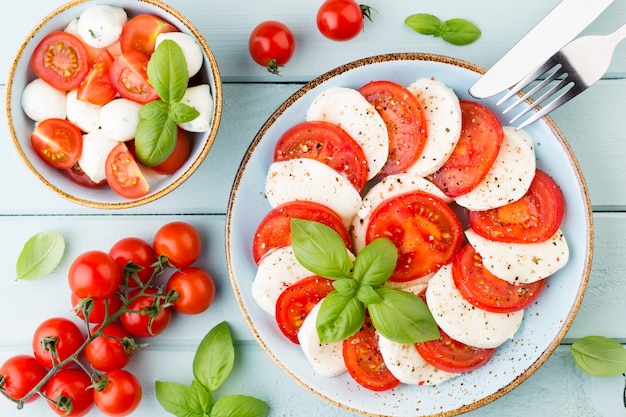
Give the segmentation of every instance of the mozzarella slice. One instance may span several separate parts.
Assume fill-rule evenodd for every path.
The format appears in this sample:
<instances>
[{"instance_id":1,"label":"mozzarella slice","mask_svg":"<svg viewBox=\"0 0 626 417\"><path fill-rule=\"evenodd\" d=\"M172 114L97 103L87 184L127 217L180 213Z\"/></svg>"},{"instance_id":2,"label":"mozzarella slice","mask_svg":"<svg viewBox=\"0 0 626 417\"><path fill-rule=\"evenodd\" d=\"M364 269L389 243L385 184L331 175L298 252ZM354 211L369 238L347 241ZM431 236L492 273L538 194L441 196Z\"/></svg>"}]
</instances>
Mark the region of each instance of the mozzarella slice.
<instances>
[{"instance_id":1,"label":"mozzarella slice","mask_svg":"<svg viewBox=\"0 0 626 417\"><path fill-rule=\"evenodd\" d=\"M493 165L483 180L473 189L467 193L456 197L455 201L461 206L471 210L487 210L505 205L518 200L527 192L535 175L536 163L533 140L525 130L516 130L511 126L503 126L504 135L502 145Z\"/></svg>"},{"instance_id":2,"label":"mozzarella slice","mask_svg":"<svg viewBox=\"0 0 626 417\"><path fill-rule=\"evenodd\" d=\"M66 107L67 119L79 128L83 132L87 133L97 129L100 127L100 110L102 106L98 105L82 100L77 99L77 90L75 89L67 93L66 98Z\"/></svg>"},{"instance_id":3,"label":"mozzarella slice","mask_svg":"<svg viewBox=\"0 0 626 417\"><path fill-rule=\"evenodd\" d=\"M194 37L188 34L181 32L165 32L157 35L155 45L158 49L159 44L164 40L167 39L174 41L181 48L184 55L187 66L189 78L198 73L202 65L204 57L202 49Z\"/></svg>"},{"instance_id":4,"label":"mozzarella slice","mask_svg":"<svg viewBox=\"0 0 626 417\"><path fill-rule=\"evenodd\" d=\"M136 102L123 98L117 98L102 106L100 113L100 125L102 130L111 138L117 141L127 141L134 138L137 127L140 119L139 115L142 105Z\"/></svg>"},{"instance_id":5,"label":"mozzarella slice","mask_svg":"<svg viewBox=\"0 0 626 417\"><path fill-rule=\"evenodd\" d=\"M389 148L389 141L386 126L382 118L373 105L368 102L357 90L343 87L333 87L324 91L316 97L306 113L306 120L323 120L338 125L350 135L362 148L368 163L368 179L373 178L385 164L388 156Z\"/></svg>"},{"instance_id":6,"label":"mozzarella slice","mask_svg":"<svg viewBox=\"0 0 626 417\"><path fill-rule=\"evenodd\" d=\"M454 377L456 374L439 370L426 362L418 352L414 344L403 344L392 341L380 335L378 337L378 346L386 366L392 374L401 382L407 384L434 386Z\"/></svg>"},{"instance_id":7,"label":"mozzarella slice","mask_svg":"<svg viewBox=\"0 0 626 417\"><path fill-rule=\"evenodd\" d=\"M85 43L90 46L97 48L105 48L111 45L117 41L121 35L122 29L128 20L126 12L123 8L119 7L102 4L96 4L84 10L78 18L77 32Z\"/></svg>"},{"instance_id":8,"label":"mozzarella slice","mask_svg":"<svg viewBox=\"0 0 626 417\"><path fill-rule=\"evenodd\" d=\"M97 129L84 135L83 136L83 143L82 152L78 162L81 168L90 179L97 183L106 179L105 166L107 158L111 150L119 143L107 135L100 129Z\"/></svg>"},{"instance_id":9,"label":"mozzarella slice","mask_svg":"<svg viewBox=\"0 0 626 417\"><path fill-rule=\"evenodd\" d=\"M360 195L349 180L343 175L327 165L311 158L297 158L289 160L275 162L270 165L266 181L266 194L271 206L274 207L290 201L301 200L318 202L332 209L342 218L344 225L348 226L361 204L362 200Z\"/></svg>"},{"instance_id":10,"label":"mozzarella slice","mask_svg":"<svg viewBox=\"0 0 626 417\"><path fill-rule=\"evenodd\" d=\"M471 229L467 229L465 234L469 242L482 258L484 267L497 277L512 283L531 283L552 275L567 264L569 257L569 248L564 235L560 229L549 239L543 242L535 243L507 243L490 240L479 235Z\"/></svg>"},{"instance_id":11,"label":"mozzarella slice","mask_svg":"<svg viewBox=\"0 0 626 417\"><path fill-rule=\"evenodd\" d=\"M322 343L319 338L317 331L316 324L317 317L321 302L313 308L304 320L298 332L298 340L305 356L311 365L315 373L325 377L335 377L348 371L344 362L342 349L343 341L332 343Z\"/></svg>"},{"instance_id":12,"label":"mozzarella slice","mask_svg":"<svg viewBox=\"0 0 626 417\"><path fill-rule=\"evenodd\" d=\"M433 276L429 282L426 294L428 305L438 326L453 339L471 346L481 348L496 348L514 336L521 324L524 314L523 310L510 313L493 313L478 308L468 303L455 286L450 265L445 265Z\"/></svg>"},{"instance_id":13,"label":"mozzarella slice","mask_svg":"<svg viewBox=\"0 0 626 417\"><path fill-rule=\"evenodd\" d=\"M420 78L407 87L420 101L424 109L427 123L427 139L423 151L419 158L407 171L422 176L426 176L435 172L444 164L451 154L459 140L461 131L462 121L461 110L458 97L452 90L444 84L432 78Z\"/></svg>"},{"instance_id":14,"label":"mozzarella slice","mask_svg":"<svg viewBox=\"0 0 626 417\"><path fill-rule=\"evenodd\" d=\"M66 93L56 89L41 79L37 78L26 85L22 93L21 100L21 106L27 116L34 121L39 122L49 118L58 118L65 119L67 114L66 111Z\"/></svg>"},{"instance_id":15,"label":"mozzarella slice","mask_svg":"<svg viewBox=\"0 0 626 417\"><path fill-rule=\"evenodd\" d=\"M196 118L188 122L180 123L179 126L183 129L190 132L205 132L209 130L212 119L213 109L213 99L211 93L210 86L207 84L201 84L199 85L187 88L186 92L181 100L182 103L194 108L200 113Z\"/></svg>"}]
</instances>

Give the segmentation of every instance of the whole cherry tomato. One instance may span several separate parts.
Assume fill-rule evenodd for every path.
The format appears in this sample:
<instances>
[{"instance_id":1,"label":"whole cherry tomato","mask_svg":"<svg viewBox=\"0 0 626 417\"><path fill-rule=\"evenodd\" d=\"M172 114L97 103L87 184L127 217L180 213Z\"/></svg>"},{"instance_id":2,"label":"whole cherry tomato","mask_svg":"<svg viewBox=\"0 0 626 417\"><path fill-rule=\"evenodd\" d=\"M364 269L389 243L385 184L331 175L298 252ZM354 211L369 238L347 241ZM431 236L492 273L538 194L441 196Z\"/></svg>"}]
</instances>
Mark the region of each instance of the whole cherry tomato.
<instances>
[{"instance_id":1,"label":"whole cherry tomato","mask_svg":"<svg viewBox=\"0 0 626 417\"><path fill-rule=\"evenodd\" d=\"M0 368L0 378L2 390L6 395L15 400L20 400L32 390L45 376L47 372L45 368L32 356L28 355L16 355L6 360ZM26 401L29 402L35 400L38 396L34 395Z\"/></svg>"},{"instance_id":2,"label":"whole cherry tomato","mask_svg":"<svg viewBox=\"0 0 626 417\"><path fill-rule=\"evenodd\" d=\"M285 65L291 58L295 50L295 39L291 30L284 24L277 21L270 20L262 22L255 27L251 33L249 39L249 51L252 58L256 63L267 68L268 71L274 74L279 74L278 68Z\"/></svg>"},{"instance_id":3,"label":"whole cherry tomato","mask_svg":"<svg viewBox=\"0 0 626 417\"><path fill-rule=\"evenodd\" d=\"M127 267L131 261L134 268L137 269L136 273L141 283L146 284L151 277L154 271L154 265L157 261L157 256L152 246L141 238L133 237L127 237L116 242L109 251L109 255L113 258L118 266L121 275L124 278L127 273ZM134 287L140 285L132 275L129 276L127 286Z\"/></svg>"},{"instance_id":4,"label":"whole cherry tomato","mask_svg":"<svg viewBox=\"0 0 626 417\"><path fill-rule=\"evenodd\" d=\"M144 290L144 295L139 295L140 288L136 289L129 294L130 299L136 298L128 306L129 311L121 314L120 320L124 328L133 336L146 338L156 336L165 330L171 319L172 314L172 310L171 306L165 306L164 294L160 294L156 288L149 287Z\"/></svg>"},{"instance_id":5,"label":"whole cherry tomato","mask_svg":"<svg viewBox=\"0 0 626 417\"><path fill-rule=\"evenodd\" d=\"M84 337L80 328L71 320L61 317L54 317L43 321L36 329L33 335L32 342L32 347L35 358L46 368L51 368L55 365L65 360L78 351L84 341Z\"/></svg>"},{"instance_id":6,"label":"whole cherry tomato","mask_svg":"<svg viewBox=\"0 0 626 417\"><path fill-rule=\"evenodd\" d=\"M101 334L93 339L85 348L83 352L86 360L90 363L92 367L102 372L106 372L117 369L121 369L129 363L133 354L135 353L134 342L124 327L117 322L113 322L104 327ZM94 333L99 330L100 326L96 326L93 330Z\"/></svg>"},{"instance_id":7,"label":"whole cherry tomato","mask_svg":"<svg viewBox=\"0 0 626 417\"><path fill-rule=\"evenodd\" d=\"M197 230L189 223L177 221L163 225L156 233L153 239L153 246L157 255L167 257L170 263L178 268L182 268L190 266L198 259L201 253L202 245L201 239Z\"/></svg>"},{"instance_id":8,"label":"whole cherry tomato","mask_svg":"<svg viewBox=\"0 0 626 417\"><path fill-rule=\"evenodd\" d=\"M122 282L122 277L119 272L117 264L110 255L101 251L93 250L81 254L74 260L70 267L68 274L68 281L71 291L80 298L92 297L97 298L107 298L113 296Z\"/></svg>"},{"instance_id":9,"label":"whole cherry tomato","mask_svg":"<svg viewBox=\"0 0 626 417\"><path fill-rule=\"evenodd\" d=\"M368 6L360 5L354 0L326 0L318 10L316 22L319 30L324 36L332 40L339 41L345 41L354 38L363 30L364 20L365 15L371 22L370 9Z\"/></svg>"},{"instance_id":10,"label":"whole cherry tomato","mask_svg":"<svg viewBox=\"0 0 626 417\"><path fill-rule=\"evenodd\" d=\"M110 316L118 311L122 305L122 300L115 295L108 298L90 298L82 299L72 293L70 294L72 307L78 317L84 320L84 313L88 313L88 322L100 324L104 321L107 316Z\"/></svg>"},{"instance_id":11,"label":"whole cherry tomato","mask_svg":"<svg viewBox=\"0 0 626 417\"><path fill-rule=\"evenodd\" d=\"M94 397L91 378L82 368L69 368L60 370L53 375L46 385L45 392L46 396L54 401L48 402L49 406L58 415L66 417L81 417L87 414L91 409L94 403Z\"/></svg>"},{"instance_id":12,"label":"whole cherry tomato","mask_svg":"<svg viewBox=\"0 0 626 417\"><path fill-rule=\"evenodd\" d=\"M103 386L103 389L97 386L93 394L95 405L104 414L111 417L123 417L128 415L134 411L140 403L142 396L142 387L139 380L133 374L126 370L120 369L105 373L100 382Z\"/></svg>"},{"instance_id":13,"label":"whole cherry tomato","mask_svg":"<svg viewBox=\"0 0 626 417\"><path fill-rule=\"evenodd\" d=\"M180 270L174 273L167 282L166 289L168 294L173 291L177 293L177 297L172 306L175 310L184 314L198 314L208 309L215 297L215 286L214 281L210 274L201 268L193 267L188 267Z\"/></svg>"}]
</instances>

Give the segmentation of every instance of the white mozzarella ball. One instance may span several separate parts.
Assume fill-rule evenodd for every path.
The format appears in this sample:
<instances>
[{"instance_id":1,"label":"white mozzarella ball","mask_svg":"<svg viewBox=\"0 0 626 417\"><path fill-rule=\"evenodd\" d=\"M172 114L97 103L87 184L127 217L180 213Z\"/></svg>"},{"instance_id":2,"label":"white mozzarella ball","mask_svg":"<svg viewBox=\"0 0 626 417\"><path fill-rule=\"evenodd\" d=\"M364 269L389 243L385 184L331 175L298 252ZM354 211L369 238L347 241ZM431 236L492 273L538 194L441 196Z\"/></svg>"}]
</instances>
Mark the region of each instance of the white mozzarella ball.
<instances>
[{"instance_id":1,"label":"white mozzarella ball","mask_svg":"<svg viewBox=\"0 0 626 417\"><path fill-rule=\"evenodd\" d=\"M96 4L84 10L78 18L78 23L77 32L83 41L88 45L97 48L105 48L115 43L120 37L122 30L128 19L126 12L123 8L104 4Z\"/></svg>"},{"instance_id":2,"label":"white mozzarella ball","mask_svg":"<svg viewBox=\"0 0 626 417\"><path fill-rule=\"evenodd\" d=\"M86 133L90 132L100 127L100 110L102 106L91 103L77 98L77 90L75 89L67 93L67 100L66 104L67 110L67 119L77 126L82 131Z\"/></svg>"},{"instance_id":3,"label":"white mozzarella ball","mask_svg":"<svg viewBox=\"0 0 626 417\"><path fill-rule=\"evenodd\" d=\"M194 119L188 122L180 123L179 126L183 129L190 132L205 132L209 130L211 125L213 110L213 100L210 87L208 84L202 84L188 88L180 102L196 109L200 114Z\"/></svg>"},{"instance_id":4,"label":"white mozzarella ball","mask_svg":"<svg viewBox=\"0 0 626 417\"><path fill-rule=\"evenodd\" d=\"M119 142L107 136L101 129L98 129L83 135L83 146L81 155L78 161L81 168L90 179L97 183L106 179L105 165L107 157L111 151Z\"/></svg>"},{"instance_id":5,"label":"white mozzarella ball","mask_svg":"<svg viewBox=\"0 0 626 417\"><path fill-rule=\"evenodd\" d=\"M103 132L116 141L126 141L134 138L137 127L139 123L139 115L142 105L131 100L123 98L117 98L102 106L100 113L100 124Z\"/></svg>"},{"instance_id":6,"label":"white mozzarella ball","mask_svg":"<svg viewBox=\"0 0 626 417\"><path fill-rule=\"evenodd\" d=\"M56 89L41 79L37 78L27 84L22 93L21 100L21 107L29 118L37 122L51 118L58 118L65 119L67 114L66 109L66 93Z\"/></svg>"},{"instance_id":7,"label":"white mozzarella ball","mask_svg":"<svg viewBox=\"0 0 626 417\"><path fill-rule=\"evenodd\" d=\"M182 32L168 32L157 35L155 45L158 49L159 44L164 40L167 39L174 41L181 48L185 58L189 75L191 77L198 73L203 64L204 55L200 45L193 36Z\"/></svg>"}]
</instances>

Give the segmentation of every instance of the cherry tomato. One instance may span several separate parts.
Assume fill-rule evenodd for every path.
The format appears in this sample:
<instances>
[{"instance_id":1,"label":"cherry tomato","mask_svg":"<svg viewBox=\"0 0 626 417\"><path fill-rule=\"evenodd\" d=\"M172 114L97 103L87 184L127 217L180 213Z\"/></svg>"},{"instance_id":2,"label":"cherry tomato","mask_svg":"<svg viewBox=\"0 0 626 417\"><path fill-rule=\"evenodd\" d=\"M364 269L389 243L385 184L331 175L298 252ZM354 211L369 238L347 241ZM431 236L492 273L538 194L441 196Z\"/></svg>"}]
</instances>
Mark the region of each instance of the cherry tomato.
<instances>
[{"instance_id":1,"label":"cherry tomato","mask_svg":"<svg viewBox=\"0 0 626 417\"><path fill-rule=\"evenodd\" d=\"M44 37L36 47L31 58L31 65L36 75L56 89L67 91L77 88L89 70L89 58L87 50L82 42L78 37L66 32L57 31L51 33Z\"/></svg>"},{"instance_id":2,"label":"cherry tomato","mask_svg":"<svg viewBox=\"0 0 626 417\"><path fill-rule=\"evenodd\" d=\"M77 162L82 152L82 134L79 128L67 120L58 118L51 118L42 121L36 125L31 135L31 144L37 153L47 164L58 169L68 169L73 167Z\"/></svg>"},{"instance_id":3,"label":"cherry tomato","mask_svg":"<svg viewBox=\"0 0 626 417\"><path fill-rule=\"evenodd\" d=\"M114 295L122 281L116 262L111 257L108 253L96 250L92 250L83 253L76 258L71 265L68 274L68 280L71 291L80 298L85 298L89 297L98 298L108 298Z\"/></svg>"},{"instance_id":4,"label":"cherry tomato","mask_svg":"<svg viewBox=\"0 0 626 417\"><path fill-rule=\"evenodd\" d=\"M148 80L147 71L147 67L150 56L144 53L136 50L131 50L123 53L115 59L111 67L110 74L112 84L120 95L125 98L144 104L157 99L158 95Z\"/></svg>"},{"instance_id":5,"label":"cherry tomato","mask_svg":"<svg viewBox=\"0 0 626 417\"><path fill-rule=\"evenodd\" d=\"M103 105L114 99L118 92L112 84L109 72L114 60L110 52L104 50L95 60L92 65L89 72L79 85L77 92L77 99L86 101L98 105Z\"/></svg>"},{"instance_id":6,"label":"cherry tomato","mask_svg":"<svg viewBox=\"0 0 626 417\"><path fill-rule=\"evenodd\" d=\"M153 239L153 246L157 255L167 257L170 263L178 268L182 268L190 266L199 258L202 248L202 244L200 236L197 230L189 223L177 221L163 225L156 233Z\"/></svg>"},{"instance_id":7,"label":"cherry tomato","mask_svg":"<svg viewBox=\"0 0 626 417\"><path fill-rule=\"evenodd\" d=\"M370 15L370 8L367 6L359 5L355 0L325 0L318 10L316 18L317 27L324 36L332 40L339 41L345 41L354 38L363 30L364 22L364 16L371 20Z\"/></svg>"},{"instance_id":8,"label":"cherry tomato","mask_svg":"<svg viewBox=\"0 0 626 417\"><path fill-rule=\"evenodd\" d=\"M55 402L48 402L49 406L57 415L67 417L81 417L87 414L93 406L94 402L94 397L91 378L85 371L79 368L67 368L56 372L46 384L45 391L46 396Z\"/></svg>"},{"instance_id":9,"label":"cherry tomato","mask_svg":"<svg viewBox=\"0 0 626 417\"><path fill-rule=\"evenodd\" d=\"M0 368L0 389L9 397L15 400L19 400L25 397L46 375L47 371L39 361L32 356L28 355L16 355L6 360ZM38 396L34 395L27 400L32 403Z\"/></svg>"},{"instance_id":10,"label":"cherry tomato","mask_svg":"<svg viewBox=\"0 0 626 417\"><path fill-rule=\"evenodd\" d=\"M169 279L166 286L166 291L169 295L174 290L177 294L177 299L172 303L173 309L181 313L192 315L201 313L208 309L215 297L215 284L211 275L206 271L200 268L194 267L187 267L176 271Z\"/></svg>"},{"instance_id":11,"label":"cherry tomato","mask_svg":"<svg viewBox=\"0 0 626 417\"><path fill-rule=\"evenodd\" d=\"M55 317L43 321L36 329L33 335L32 342L32 347L35 358L46 368L51 368L55 365L65 360L77 352L83 343L84 337L80 328L72 321L68 319L60 317Z\"/></svg>"},{"instance_id":12,"label":"cherry tomato","mask_svg":"<svg viewBox=\"0 0 626 417\"><path fill-rule=\"evenodd\" d=\"M128 331L120 324L116 322L112 322L103 328L102 334L96 337L87 345L83 351L85 358L94 369L104 372L122 368L128 364L135 351L133 347L134 343ZM99 330L101 326L96 326L93 330L94 333Z\"/></svg>"},{"instance_id":13,"label":"cherry tomato","mask_svg":"<svg viewBox=\"0 0 626 417\"><path fill-rule=\"evenodd\" d=\"M121 239L115 243L109 251L109 255L113 258L117 265L122 276L124 276L134 270L140 268L136 272L137 277L128 276L127 287L134 287L139 285L139 283L146 284L150 279L154 272L154 266L157 261L157 256L151 245L141 238L133 237L127 237Z\"/></svg>"},{"instance_id":14,"label":"cherry tomato","mask_svg":"<svg viewBox=\"0 0 626 417\"><path fill-rule=\"evenodd\" d=\"M122 300L115 295L107 298L94 298L90 297L82 299L71 292L71 300L72 306L78 317L84 320L84 313L85 309L89 309L88 314L88 322L99 324L103 322L107 315L110 316L116 313L122 307Z\"/></svg>"},{"instance_id":15,"label":"cherry tomato","mask_svg":"<svg viewBox=\"0 0 626 417\"><path fill-rule=\"evenodd\" d=\"M97 183L95 182L83 171L78 162L70 168L63 170L63 173L71 180L75 183L88 188L99 188L105 186L107 183L105 179Z\"/></svg>"},{"instance_id":16,"label":"cherry tomato","mask_svg":"<svg viewBox=\"0 0 626 417\"><path fill-rule=\"evenodd\" d=\"M129 299L138 297L128 305L128 312L121 314L120 319L121 323L131 336L146 338L156 336L166 329L171 319L172 314L172 310L171 306L164 306L164 294L159 294L159 290L153 287L144 288L145 295L137 295L142 289L138 288L129 293Z\"/></svg>"},{"instance_id":17,"label":"cherry tomato","mask_svg":"<svg viewBox=\"0 0 626 417\"><path fill-rule=\"evenodd\" d=\"M516 202L497 208L485 211L469 211L469 219L472 229L478 234L489 239L503 242L524 243L534 243L546 241L556 233L561 224L564 213L565 203L561 190L555 181L547 173L537 169L535 176L526 194Z\"/></svg>"},{"instance_id":18,"label":"cherry tomato","mask_svg":"<svg viewBox=\"0 0 626 417\"><path fill-rule=\"evenodd\" d=\"M168 158L158 165L152 167L152 169L161 174L171 174L178 170L188 159L190 154L191 146L188 132L178 127L176 142L174 149Z\"/></svg>"},{"instance_id":19,"label":"cherry tomato","mask_svg":"<svg viewBox=\"0 0 626 417\"><path fill-rule=\"evenodd\" d=\"M111 417L123 417L129 415L139 406L142 396L142 387L140 382L133 374L126 370L120 369L105 373L100 383L104 384L104 388L96 388L93 394L95 405L104 414Z\"/></svg>"},{"instance_id":20,"label":"cherry tomato","mask_svg":"<svg viewBox=\"0 0 626 417\"><path fill-rule=\"evenodd\" d=\"M132 50L136 50L151 56L155 49L156 39L159 34L178 31L176 27L158 16L149 14L142 14L131 18L124 26L120 38L120 46L123 53Z\"/></svg>"},{"instance_id":21,"label":"cherry tomato","mask_svg":"<svg viewBox=\"0 0 626 417\"><path fill-rule=\"evenodd\" d=\"M112 190L121 196L130 199L139 198L143 196L149 191L150 187L133 156L124 142L119 142L110 152L106 160L105 167L105 172L107 181Z\"/></svg>"},{"instance_id":22,"label":"cherry tomato","mask_svg":"<svg viewBox=\"0 0 626 417\"><path fill-rule=\"evenodd\" d=\"M274 162L303 157L315 159L326 164L346 176L359 192L363 191L368 175L368 165L361 146L347 133L340 127L334 124L322 121L308 121L296 125L286 131L278 140L274 150Z\"/></svg>"},{"instance_id":23,"label":"cherry tomato","mask_svg":"<svg viewBox=\"0 0 626 417\"><path fill-rule=\"evenodd\" d=\"M295 50L295 39L291 30L283 23L271 20L262 22L255 27L250 34L248 46L250 55L255 62L260 65L266 67L268 71L274 74L279 74L278 68L285 65L291 58Z\"/></svg>"}]
</instances>

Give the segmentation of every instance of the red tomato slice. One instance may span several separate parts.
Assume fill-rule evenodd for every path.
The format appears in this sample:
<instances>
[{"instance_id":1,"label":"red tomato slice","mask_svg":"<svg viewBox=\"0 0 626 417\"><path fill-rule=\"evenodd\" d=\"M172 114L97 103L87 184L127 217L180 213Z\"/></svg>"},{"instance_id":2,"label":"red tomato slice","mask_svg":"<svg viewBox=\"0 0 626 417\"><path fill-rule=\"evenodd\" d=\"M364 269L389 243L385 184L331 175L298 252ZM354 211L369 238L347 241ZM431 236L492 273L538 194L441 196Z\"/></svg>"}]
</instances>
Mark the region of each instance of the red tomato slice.
<instances>
[{"instance_id":1,"label":"red tomato slice","mask_svg":"<svg viewBox=\"0 0 626 417\"><path fill-rule=\"evenodd\" d=\"M176 143L174 149L168 158L160 164L159 164L151 168L157 172L163 174L172 174L182 166L188 159L190 152L190 141L188 133L184 129L178 128Z\"/></svg>"},{"instance_id":2,"label":"red tomato slice","mask_svg":"<svg viewBox=\"0 0 626 417\"><path fill-rule=\"evenodd\" d=\"M142 14L131 18L124 26L120 38L120 46L123 53L133 50L139 51L145 54L150 55L155 51L156 36L162 33L179 31L176 27L159 17L151 14Z\"/></svg>"},{"instance_id":3,"label":"red tomato slice","mask_svg":"<svg viewBox=\"0 0 626 417\"><path fill-rule=\"evenodd\" d=\"M274 162L303 157L315 159L346 175L358 191L362 191L367 180L368 170L367 161L360 145L347 133L337 125L322 121L309 121L298 124L286 131L278 140L274 151Z\"/></svg>"},{"instance_id":4,"label":"red tomato slice","mask_svg":"<svg viewBox=\"0 0 626 417\"><path fill-rule=\"evenodd\" d=\"M467 244L455 258L452 267L453 277L456 287L467 301L481 309L498 313L504 313L516 311L526 308L536 300L544 286L546 279L527 284L520 283L514 284L499 278L484 268L481 257L470 244Z\"/></svg>"},{"instance_id":5,"label":"red tomato slice","mask_svg":"<svg viewBox=\"0 0 626 417\"><path fill-rule=\"evenodd\" d=\"M36 75L56 89L67 91L77 88L89 70L89 56L86 48L79 38L67 32L52 32L42 39L35 49L31 59L31 64Z\"/></svg>"},{"instance_id":6,"label":"red tomato slice","mask_svg":"<svg viewBox=\"0 0 626 417\"><path fill-rule=\"evenodd\" d=\"M388 199L377 207L372 214L366 233L366 240L367 244L380 237L386 237L393 241L398 249L398 261L390 280L397 282L403 282L419 278L437 270L443 265L449 263L460 249L463 237L461 224L455 214L446 203L428 193L417 191L407 193Z\"/></svg>"},{"instance_id":7,"label":"red tomato slice","mask_svg":"<svg viewBox=\"0 0 626 417\"><path fill-rule=\"evenodd\" d=\"M112 149L107 158L105 168L106 178L109 185L116 193L123 197L132 199L141 197L147 193L150 187L148 183L131 153L128 149L125 143L121 142Z\"/></svg>"},{"instance_id":8,"label":"red tomato slice","mask_svg":"<svg viewBox=\"0 0 626 417\"><path fill-rule=\"evenodd\" d=\"M147 54L134 50L130 50L117 57L114 61L111 67L110 74L111 82L120 95L125 98L144 104L157 99L158 95L148 80L147 71L148 62L150 58Z\"/></svg>"},{"instance_id":9,"label":"red tomato slice","mask_svg":"<svg viewBox=\"0 0 626 417\"><path fill-rule=\"evenodd\" d=\"M469 219L472 229L478 234L489 239L503 242L518 243L529 243L542 242L547 240L556 233L561 224L564 213L565 205L564 198L558 185L551 176L540 170L536 170L535 176L526 194L519 200L505 206L485 211L469 211Z\"/></svg>"},{"instance_id":10,"label":"red tomato slice","mask_svg":"<svg viewBox=\"0 0 626 417\"><path fill-rule=\"evenodd\" d=\"M389 138L389 153L387 161L381 170L379 174L383 176L401 173L415 163L422 151L426 142L427 134L426 120L423 108L421 104L414 95L403 86L389 81L373 81L361 87L359 91L368 101L374 105L386 124Z\"/></svg>"},{"instance_id":11,"label":"red tomato slice","mask_svg":"<svg viewBox=\"0 0 626 417\"><path fill-rule=\"evenodd\" d=\"M462 113L462 127L460 139L452 154L444 165L432 175L432 181L447 195L453 197L464 194L475 188L488 172L499 152L503 138L502 127L495 115L485 107L473 101L461 100L460 102Z\"/></svg>"},{"instance_id":12,"label":"red tomato slice","mask_svg":"<svg viewBox=\"0 0 626 417\"><path fill-rule=\"evenodd\" d=\"M392 374L386 366L378 347L378 340L376 332L369 317L366 317L365 321L361 329L354 335L343 341L343 355L346 366L350 375L357 383L366 388L375 391L385 391L393 388L399 385L400 381Z\"/></svg>"},{"instance_id":13,"label":"red tomato slice","mask_svg":"<svg viewBox=\"0 0 626 417\"><path fill-rule=\"evenodd\" d=\"M79 128L65 119L51 118L42 121L36 125L31 137L31 142L33 147L37 153L46 163L58 169L67 169L71 168L77 163L82 151L82 134Z\"/></svg>"},{"instance_id":14,"label":"red tomato slice","mask_svg":"<svg viewBox=\"0 0 626 417\"><path fill-rule=\"evenodd\" d=\"M351 247L351 240L348 232L341 219L333 210L321 204L309 201L295 201L285 203L272 209L264 218L259 225L253 239L252 251L255 262L258 263L265 254L270 250L274 248L283 247L291 244L290 218L296 218L316 221L330 227L340 235L349 250Z\"/></svg>"},{"instance_id":15,"label":"red tomato slice","mask_svg":"<svg viewBox=\"0 0 626 417\"><path fill-rule=\"evenodd\" d=\"M284 290L277 299L275 316L279 327L282 332L288 339L294 343L299 344L299 342L297 334L304 320L316 304L319 302L334 289L332 280L314 275L303 279L291 285Z\"/></svg>"},{"instance_id":16,"label":"red tomato slice","mask_svg":"<svg viewBox=\"0 0 626 417\"><path fill-rule=\"evenodd\" d=\"M113 56L105 49L95 60L91 67L90 71L80 84L77 91L77 98L98 105L103 105L114 99L118 92L112 84L109 72L114 60Z\"/></svg>"},{"instance_id":17,"label":"red tomato slice","mask_svg":"<svg viewBox=\"0 0 626 417\"><path fill-rule=\"evenodd\" d=\"M107 184L106 180L103 180L97 183L95 182L85 173L77 162L74 166L63 171L68 178L74 182L82 186L89 188L97 188L102 187Z\"/></svg>"}]
</instances>

